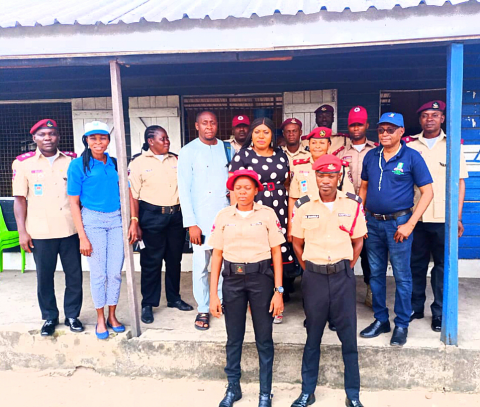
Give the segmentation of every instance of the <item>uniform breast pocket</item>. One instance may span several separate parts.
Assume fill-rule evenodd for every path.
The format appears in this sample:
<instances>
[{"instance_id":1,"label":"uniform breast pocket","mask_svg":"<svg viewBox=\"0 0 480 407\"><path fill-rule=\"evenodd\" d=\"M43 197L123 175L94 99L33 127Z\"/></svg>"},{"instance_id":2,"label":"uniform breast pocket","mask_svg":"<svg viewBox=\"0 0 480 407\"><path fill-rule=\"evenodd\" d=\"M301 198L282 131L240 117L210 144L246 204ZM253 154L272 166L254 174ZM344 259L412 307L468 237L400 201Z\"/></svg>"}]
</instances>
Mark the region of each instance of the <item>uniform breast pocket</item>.
<instances>
[{"instance_id":1,"label":"uniform breast pocket","mask_svg":"<svg viewBox=\"0 0 480 407\"><path fill-rule=\"evenodd\" d=\"M343 230L350 231L352 226L354 217L349 214L343 213L339 213L338 216L338 224L340 229Z\"/></svg>"},{"instance_id":2,"label":"uniform breast pocket","mask_svg":"<svg viewBox=\"0 0 480 407\"><path fill-rule=\"evenodd\" d=\"M233 240L240 236L238 235L240 234L238 229L240 229L234 224L226 224L224 227L224 239L229 240Z\"/></svg>"},{"instance_id":3,"label":"uniform breast pocket","mask_svg":"<svg viewBox=\"0 0 480 407\"><path fill-rule=\"evenodd\" d=\"M306 237L310 237L317 233L319 228L320 228L320 219L318 218L306 218L302 220L301 227L306 230L305 231L305 235Z\"/></svg>"}]
</instances>

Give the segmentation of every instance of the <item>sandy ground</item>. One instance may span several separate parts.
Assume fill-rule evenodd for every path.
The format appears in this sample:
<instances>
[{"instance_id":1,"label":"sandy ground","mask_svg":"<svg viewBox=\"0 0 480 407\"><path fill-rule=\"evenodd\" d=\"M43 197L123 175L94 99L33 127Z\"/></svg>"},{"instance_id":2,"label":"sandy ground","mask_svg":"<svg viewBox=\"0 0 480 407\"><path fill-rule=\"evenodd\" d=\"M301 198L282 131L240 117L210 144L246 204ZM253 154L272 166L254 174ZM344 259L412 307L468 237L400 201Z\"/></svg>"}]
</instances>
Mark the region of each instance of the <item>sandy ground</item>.
<instances>
[{"instance_id":1,"label":"sandy ground","mask_svg":"<svg viewBox=\"0 0 480 407\"><path fill-rule=\"evenodd\" d=\"M146 406L173 407L216 407L223 396L226 383L217 381L200 381L176 379L160 380L149 378L106 377L87 369L80 368L73 372L57 372L44 371L40 372L24 371L0 371L0 398L2 406L23 407L31 406L44 407L86 407L101 407L112 405L119 407ZM443 393L432 393L422 390L401 391L361 392L361 399L366 407L443 407L480 406L480 395ZM273 407L289 407L300 391L300 384L275 384ZM344 407L344 391L319 387L316 392L317 401L313 406ZM258 406L258 384L243 384L243 399L236 403L234 407Z\"/></svg>"}]
</instances>

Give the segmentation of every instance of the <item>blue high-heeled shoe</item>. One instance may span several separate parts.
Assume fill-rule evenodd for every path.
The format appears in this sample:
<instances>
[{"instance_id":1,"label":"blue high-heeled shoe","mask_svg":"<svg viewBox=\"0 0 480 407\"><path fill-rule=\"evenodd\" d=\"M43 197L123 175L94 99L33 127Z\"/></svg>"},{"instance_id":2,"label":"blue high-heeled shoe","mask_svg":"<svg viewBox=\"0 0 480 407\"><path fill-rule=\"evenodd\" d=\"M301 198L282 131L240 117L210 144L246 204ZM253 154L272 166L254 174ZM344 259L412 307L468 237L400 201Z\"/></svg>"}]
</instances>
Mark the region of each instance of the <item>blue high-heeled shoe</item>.
<instances>
[{"instance_id":1,"label":"blue high-heeled shoe","mask_svg":"<svg viewBox=\"0 0 480 407\"><path fill-rule=\"evenodd\" d=\"M98 339L104 340L108 338L109 337L109 333L108 329L104 332L99 333L97 330L98 325L96 325L95 332L96 335Z\"/></svg>"},{"instance_id":2,"label":"blue high-heeled shoe","mask_svg":"<svg viewBox=\"0 0 480 407\"><path fill-rule=\"evenodd\" d=\"M111 328L115 333L121 333L125 332L125 326L123 325L121 325L117 327L112 326L107 318L106 324L107 322L107 327Z\"/></svg>"}]
</instances>

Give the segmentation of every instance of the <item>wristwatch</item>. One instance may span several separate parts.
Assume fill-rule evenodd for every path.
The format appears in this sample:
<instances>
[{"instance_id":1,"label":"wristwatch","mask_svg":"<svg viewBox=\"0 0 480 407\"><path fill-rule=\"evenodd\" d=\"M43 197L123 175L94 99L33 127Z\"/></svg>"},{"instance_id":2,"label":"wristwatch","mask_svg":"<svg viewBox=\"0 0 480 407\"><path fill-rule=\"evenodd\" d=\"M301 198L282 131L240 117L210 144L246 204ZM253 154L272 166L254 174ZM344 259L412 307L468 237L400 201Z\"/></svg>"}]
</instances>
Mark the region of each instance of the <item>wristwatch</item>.
<instances>
[{"instance_id":1,"label":"wristwatch","mask_svg":"<svg viewBox=\"0 0 480 407\"><path fill-rule=\"evenodd\" d=\"M284 289L281 285L280 287L276 287L274 288L274 292L278 292L278 293L282 294L284 293Z\"/></svg>"}]
</instances>

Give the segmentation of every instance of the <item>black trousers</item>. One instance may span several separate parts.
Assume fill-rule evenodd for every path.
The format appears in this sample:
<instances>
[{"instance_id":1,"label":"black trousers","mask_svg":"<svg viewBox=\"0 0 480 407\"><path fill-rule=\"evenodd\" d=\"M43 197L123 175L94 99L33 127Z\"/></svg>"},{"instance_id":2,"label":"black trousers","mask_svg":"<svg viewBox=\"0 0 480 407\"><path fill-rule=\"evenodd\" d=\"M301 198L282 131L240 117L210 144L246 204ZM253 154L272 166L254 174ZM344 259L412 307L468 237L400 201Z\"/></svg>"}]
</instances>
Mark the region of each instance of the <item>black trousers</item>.
<instances>
[{"instance_id":1,"label":"black trousers","mask_svg":"<svg viewBox=\"0 0 480 407\"><path fill-rule=\"evenodd\" d=\"M364 244L360 255L362 271L363 271L364 279L365 284L368 285L370 284L370 280L371 272L368 260L366 245Z\"/></svg>"},{"instance_id":2,"label":"black trousers","mask_svg":"<svg viewBox=\"0 0 480 407\"><path fill-rule=\"evenodd\" d=\"M166 265L165 282L166 297L168 302L175 302L181 299L180 292L180 280L182 253L185 239L186 231L183 227L182 212L177 212L173 214L165 214L143 208L140 203L139 219L139 223L143 233L143 241L145 245L144 249L140 251L141 279L142 307L147 306L158 307L160 303L161 291L162 263L164 260Z\"/></svg>"},{"instance_id":3,"label":"black trousers","mask_svg":"<svg viewBox=\"0 0 480 407\"><path fill-rule=\"evenodd\" d=\"M47 239L32 239L34 247L32 250L36 266L37 276L37 296L42 315L42 319L47 320L58 318L59 314L55 295L54 278L58 255L59 255L65 275L64 311L66 318L77 318L80 314L83 298L83 279L78 234L76 234L65 238Z\"/></svg>"},{"instance_id":4,"label":"black trousers","mask_svg":"<svg viewBox=\"0 0 480 407\"><path fill-rule=\"evenodd\" d=\"M304 351L302 365L302 392L310 394L315 392L318 378L320 357L321 352L320 347L325 326L328 318L334 323L337 329L337 334L342 344L342 353L345 367L344 374L345 391L350 401L359 399L360 380L357 345L356 292L356 282L354 274L348 262L345 270L331 275L318 274L308 270L308 266L303 275L302 284L302 290L306 317L307 339Z\"/></svg>"},{"instance_id":5,"label":"black trousers","mask_svg":"<svg viewBox=\"0 0 480 407\"><path fill-rule=\"evenodd\" d=\"M227 363L225 369L229 383L239 381L241 376L241 368L240 364L245 331L247 303L250 304L257 350L259 355L260 377L260 393L270 393L272 385L272 373L274 354L274 346L272 336L272 328L273 318L269 310L271 300L273 295L274 283L273 276L258 273L242 275L224 275L222 291L227 335L226 354Z\"/></svg>"},{"instance_id":6,"label":"black trousers","mask_svg":"<svg viewBox=\"0 0 480 407\"><path fill-rule=\"evenodd\" d=\"M426 293L425 295L428 266L431 254L433 256L434 266L431 272L431 284L434 297L434 300L431 306L432 317L442 317L443 301L444 267L445 237L445 223L430 223L418 222L413 233L413 241L411 259L412 283L412 308L414 312L424 312L424 308L426 297Z\"/></svg>"}]
</instances>

